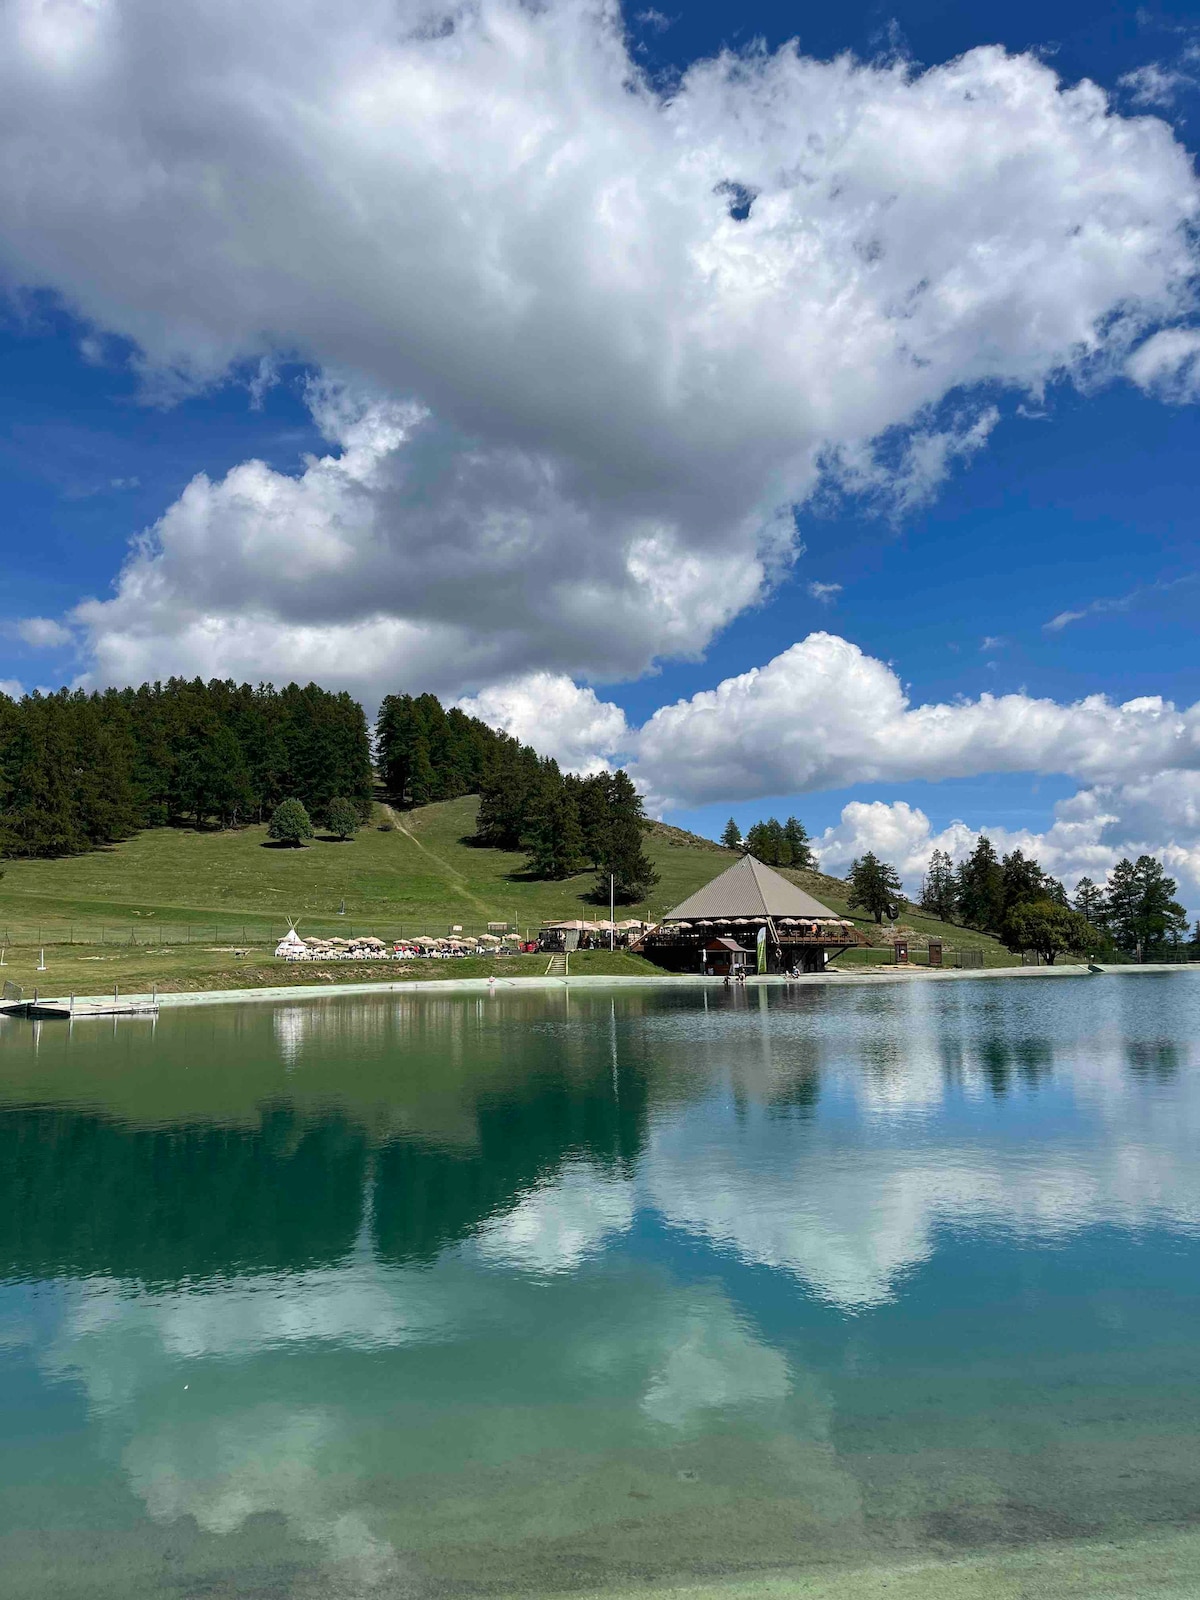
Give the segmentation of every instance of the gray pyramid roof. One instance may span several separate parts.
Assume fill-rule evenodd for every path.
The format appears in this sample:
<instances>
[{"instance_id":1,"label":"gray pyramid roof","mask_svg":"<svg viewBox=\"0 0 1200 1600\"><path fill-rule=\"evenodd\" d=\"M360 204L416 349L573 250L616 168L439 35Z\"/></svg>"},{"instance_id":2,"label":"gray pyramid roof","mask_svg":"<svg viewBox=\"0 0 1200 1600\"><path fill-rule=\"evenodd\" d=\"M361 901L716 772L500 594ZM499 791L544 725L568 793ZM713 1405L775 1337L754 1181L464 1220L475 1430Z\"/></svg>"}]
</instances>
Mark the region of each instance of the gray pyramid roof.
<instances>
[{"instance_id":1,"label":"gray pyramid roof","mask_svg":"<svg viewBox=\"0 0 1200 1600\"><path fill-rule=\"evenodd\" d=\"M744 856L679 905L666 913L665 921L704 919L721 920L731 917L750 916L823 918L838 919L838 914L752 856Z\"/></svg>"}]
</instances>

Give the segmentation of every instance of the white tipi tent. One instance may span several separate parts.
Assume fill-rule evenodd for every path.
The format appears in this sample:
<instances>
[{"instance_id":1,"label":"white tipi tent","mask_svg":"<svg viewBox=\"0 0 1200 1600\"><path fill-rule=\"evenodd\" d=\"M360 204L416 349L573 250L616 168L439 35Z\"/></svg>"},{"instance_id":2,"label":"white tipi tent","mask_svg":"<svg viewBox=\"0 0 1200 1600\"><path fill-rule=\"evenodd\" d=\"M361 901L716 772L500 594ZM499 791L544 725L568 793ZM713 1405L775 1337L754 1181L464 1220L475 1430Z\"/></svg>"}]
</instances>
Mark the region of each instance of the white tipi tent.
<instances>
[{"instance_id":1,"label":"white tipi tent","mask_svg":"<svg viewBox=\"0 0 1200 1600\"><path fill-rule=\"evenodd\" d=\"M275 953L276 957L292 960L309 959L310 951L298 934L294 926L289 927L288 932L277 946Z\"/></svg>"}]
</instances>

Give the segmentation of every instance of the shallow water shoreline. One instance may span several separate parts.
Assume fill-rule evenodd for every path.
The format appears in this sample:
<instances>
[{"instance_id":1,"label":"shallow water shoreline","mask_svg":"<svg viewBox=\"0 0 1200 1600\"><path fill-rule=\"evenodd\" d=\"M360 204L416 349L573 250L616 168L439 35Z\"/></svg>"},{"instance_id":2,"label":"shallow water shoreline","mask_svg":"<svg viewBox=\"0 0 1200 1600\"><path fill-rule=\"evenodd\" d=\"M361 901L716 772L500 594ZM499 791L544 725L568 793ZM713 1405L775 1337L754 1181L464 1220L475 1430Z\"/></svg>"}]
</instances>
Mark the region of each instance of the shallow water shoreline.
<instances>
[{"instance_id":1,"label":"shallow water shoreline","mask_svg":"<svg viewBox=\"0 0 1200 1600\"><path fill-rule=\"evenodd\" d=\"M121 994L122 1004L149 1005L156 1000L159 1008L258 1001L298 1001L337 996L395 995L414 993L484 994L505 991L658 988L669 990L696 988L723 989L723 978L668 974L639 976L524 977L411 980L259 987L227 990ZM790 978L779 976L751 976L746 988L868 985L1013 979L1087 978L1091 976L1148 973L1177 973L1200 969L1200 963L1116 966L1093 969L1086 965L931 970L920 966L880 971L835 971ZM73 996L81 1004L103 1004L112 998L109 994ZM42 996L45 1003L67 1003L69 996Z\"/></svg>"},{"instance_id":2,"label":"shallow water shoreline","mask_svg":"<svg viewBox=\"0 0 1200 1600\"><path fill-rule=\"evenodd\" d=\"M1186 1528L1138 1538L1100 1539L1012 1550L978 1552L958 1558L899 1561L894 1564L796 1571L695 1581L677 1580L639 1587L618 1585L587 1591L575 1600L1045 1600L1142 1600L1151 1593L1158 1600L1194 1600L1200 1575L1200 1536ZM505 1600L530 1600L530 1595L515 1593Z\"/></svg>"}]
</instances>

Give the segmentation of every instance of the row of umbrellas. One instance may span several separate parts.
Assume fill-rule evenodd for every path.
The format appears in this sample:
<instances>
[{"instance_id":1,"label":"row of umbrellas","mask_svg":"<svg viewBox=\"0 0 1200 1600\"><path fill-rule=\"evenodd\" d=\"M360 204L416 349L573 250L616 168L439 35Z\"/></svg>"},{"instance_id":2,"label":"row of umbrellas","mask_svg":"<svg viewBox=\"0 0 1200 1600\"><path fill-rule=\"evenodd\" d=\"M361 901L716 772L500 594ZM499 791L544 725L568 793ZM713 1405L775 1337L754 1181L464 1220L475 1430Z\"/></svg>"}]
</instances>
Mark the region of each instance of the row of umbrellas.
<instances>
[{"instance_id":1,"label":"row of umbrellas","mask_svg":"<svg viewBox=\"0 0 1200 1600\"><path fill-rule=\"evenodd\" d=\"M283 939L283 944L292 944L308 950L389 950L397 944L408 944L440 949L474 950L481 946L494 950L502 944L520 944L520 934L481 933L477 938L472 934L453 933L441 939L426 933L418 933L391 941L374 938L374 934L360 933L349 939L334 938L323 939L311 935L303 940L297 935Z\"/></svg>"},{"instance_id":2,"label":"row of umbrellas","mask_svg":"<svg viewBox=\"0 0 1200 1600\"><path fill-rule=\"evenodd\" d=\"M418 935L406 937L390 943L372 935L358 935L350 938L309 936L302 938L292 927L277 946L276 955L292 959L320 957L385 955L396 949L414 950L420 952L467 953L478 950L494 950L506 945L519 945L521 941L518 934L469 936L460 935L440 936Z\"/></svg>"},{"instance_id":3,"label":"row of umbrellas","mask_svg":"<svg viewBox=\"0 0 1200 1600\"><path fill-rule=\"evenodd\" d=\"M673 925L682 928L693 928L702 929L733 926L754 927L762 926L767 920L771 920L777 928L807 926L853 926L846 918L803 918L791 917L783 918L775 917L769 919L761 915L756 917L743 916L712 919L699 919L681 922Z\"/></svg>"},{"instance_id":4,"label":"row of umbrellas","mask_svg":"<svg viewBox=\"0 0 1200 1600\"><path fill-rule=\"evenodd\" d=\"M629 919L615 922L607 920L589 921L576 919L542 924L548 930L570 930L592 932L607 932L611 931L624 932L636 929L641 929L651 925L637 919Z\"/></svg>"}]
</instances>

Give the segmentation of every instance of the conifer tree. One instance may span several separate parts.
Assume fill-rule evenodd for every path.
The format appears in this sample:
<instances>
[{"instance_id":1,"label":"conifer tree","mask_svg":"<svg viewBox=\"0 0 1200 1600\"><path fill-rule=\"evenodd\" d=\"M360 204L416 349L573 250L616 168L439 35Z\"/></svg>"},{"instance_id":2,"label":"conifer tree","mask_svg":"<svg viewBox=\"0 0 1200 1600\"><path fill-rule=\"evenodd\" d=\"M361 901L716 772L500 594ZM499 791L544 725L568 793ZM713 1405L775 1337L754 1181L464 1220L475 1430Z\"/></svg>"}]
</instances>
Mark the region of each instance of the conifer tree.
<instances>
[{"instance_id":1,"label":"conifer tree","mask_svg":"<svg viewBox=\"0 0 1200 1600\"><path fill-rule=\"evenodd\" d=\"M848 906L860 908L873 915L877 924L881 924L885 915L894 916L903 902L902 884L898 873L892 865L882 861L871 851L852 861L848 876L849 891Z\"/></svg>"},{"instance_id":2,"label":"conifer tree","mask_svg":"<svg viewBox=\"0 0 1200 1600\"><path fill-rule=\"evenodd\" d=\"M1106 901L1104 893L1090 878L1085 876L1077 884L1073 908L1096 927L1103 926L1106 914Z\"/></svg>"},{"instance_id":3,"label":"conifer tree","mask_svg":"<svg viewBox=\"0 0 1200 1600\"><path fill-rule=\"evenodd\" d=\"M601 773L587 778L570 780L576 785L578 811L583 840L582 852L584 861L588 866L597 867L604 855L609 817L609 774Z\"/></svg>"},{"instance_id":4,"label":"conifer tree","mask_svg":"<svg viewBox=\"0 0 1200 1600\"><path fill-rule=\"evenodd\" d=\"M90 845L106 844L127 838L137 831L139 819L132 777L132 759L129 744L120 726L102 721L94 705L86 703L79 707L74 744L74 779L70 800L77 824Z\"/></svg>"},{"instance_id":5,"label":"conifer tree","mask_svg":"<svg viewBox=\"0 0 1200 1600\"><path fill-rule=\"evenodd\" d=\"M210 764L208 787L209 812L217 817L222 826L234 825L245 820L254 805L254 793L249 770L239 741L230 726L218 729L208 744L206 754Z\"/></svg>"},{"instance_id":6,"label":"conifer tree","mask_svg":"<svg viewBox=\"0 0 1200 1600\"><path fill-rule=\"evenodd\" d=\"M1169 941L1171 935L1186 928L1186 912L1175 899L1176 881L1167 876L1161 863L1147 854L1132 862L1125 858L1112 869L1107 882L1107 925L1118 947L1140 962L1149 959Z\"/></svg>"},{"instance_id":7,"label":"conifer tree","mask_svg":"<svg viewBox=\"0 0 1200 1600\"><path fill-rule=\"evenodd\" d=\"M765 823L760 821L751 825L745 834L744 846L746 853L759 860L765 860L769 850L769 844Z\"/></svg>"},{"instance_id":8,"label":"conifer tree","mask_svg":"<svg viewBox=\"0 0 1200 1600\"><path fill-rule=\"evenodd\" d=\"M540 790L542 764L535 752L506 736L502 736L488 760L480 790L480 804L476 828L476 840L480 844L503 849L519 849L530 810Z\"/></svg>"},{"instance_id":9,"label":"conifer tree","mask_svg":"<svg viewBox=\"0 0 1200 1600\"><path fill-rule=\"evenodd\" d=\"M958 898L957 883L952 861L948 852L935 848L932 853L927 871L923 879L920 903L923 910L944 921L953 921L958 910Z\"/></svg>"},{"instance_id":10,"label":"conifer tree","mask_svg":"<svg viewBox=\"0 0 1200 1600\"><path fill-rule=\"evenodd\" d=\"M772 817L765 823L766 859L772 866L790 865L790 853L787 849L783 827L776 818Z\"/></svg>"},{"instance_id":11,"label":"conifer tree","mask_svg":"<svg viewBox=\"0 0 1200 1600\"><path fill-rule=\"evenodd\" d=\"M986 932L997 931L1002 924L1004 895L1002 870L991 841L985 834L980 836L972 853L959 867L957 877L958 902L961 919L967 926Z\"/></svg>"},{"instance_id":12,"label":"conifer tree","mask_svg":"<svg viewBox=\"0 0 1200 1600\"><path fill-rule=\"evenodd\" d=\"M573 790L565 783L555 762L548 760L543 770L539 786L530 808L524 835L528 856L527 870L534 876L546 879L563 879L579 871L583 863L583 836L579 821L577 801Z\"/></svg>"},{"instance_id":13,"label":"conifer tree","mask_svg":"<svg viewBox=\"0 0 1200 1600\"><path fill-rule=\"evenodd\" d=\"M743 848L758 860L775 867L798 867L815 871L816 865L803 824L796 817L789 817L785 825L772 817L752 825L745 837Z\"/></svg>"},{"instance_id":14,"label":"conifer tree","mask_svg":"<svg viewBox=\"0 0 1200 1600\"><path fill-rule=\"evenodd\" d=\"M408 781L408 798L413 806L422 806L434 802L439 787L438 780L432 761L427 737L422 733L416 737L412 750Z\"/></svg>"},{"instance_id":15,"label":"conifer tree","mask_svg":"<svg viewBox=\"0 0 1200 1600\"><path fill-rule=\"evenodd\" d=\"M8 856L51 857L73 854L87 847L89 842L72 814L70 782L65 749L49 737L44 698L35 694L21 702L22 715L6 755L3 809L0 813L0 846Z\"/></svg>"},{"instance_id":16,"label":"conifer tree","mask_svg":"<svg viewBox=\"0 0 1200 1600\"><path fill-rule=\"evenodd\" d=\"M608 779L609 819L603 854L593 894L602 903L608 899L611 875L614 899L623 905L643 901L660 877L642 849L646 824L641 797L625 771L617 770Z\"/></svg>"},{"instance_id":17,"label":"conifer tree","mask_svg":"<svg viewBox=\"0 0 1200 1600\"><path fill-rule=\"evenodd\" d=\"M789 816L783 828L785 850L787 857L785 864L796 868L808 870L817 870L817 863L812 851L807 831L802 823L795 816Z\"/></svg>"},{"instance_id":18,"label":"conifer tree","mask_svg":"<svg viewBox=\"0 0 1200 1600\"><path fill-rule=\"evenodd\" d=\"M734 818L730 817L722 833L720 842L726 849L738 851L742 845L742 838L740 830Z\"/></svg>"}]
</instances>

